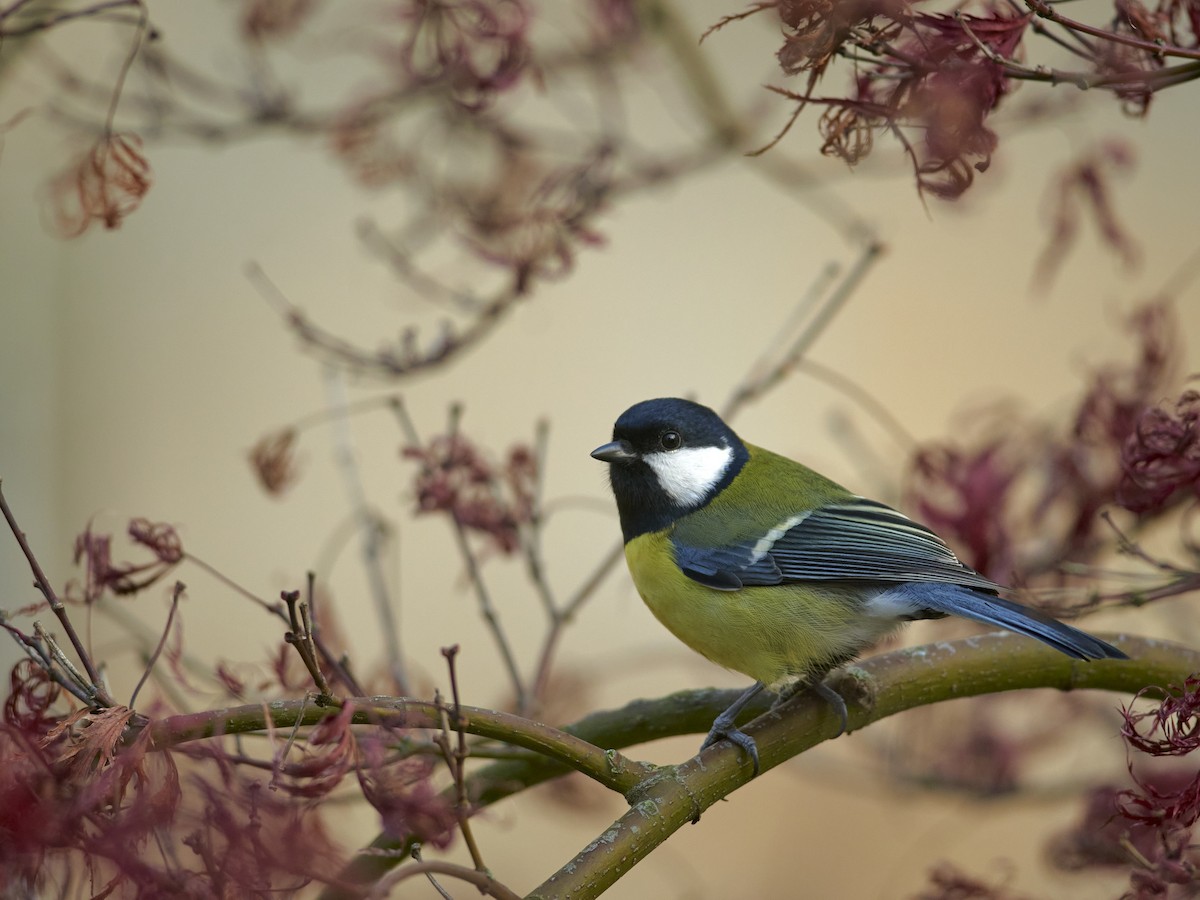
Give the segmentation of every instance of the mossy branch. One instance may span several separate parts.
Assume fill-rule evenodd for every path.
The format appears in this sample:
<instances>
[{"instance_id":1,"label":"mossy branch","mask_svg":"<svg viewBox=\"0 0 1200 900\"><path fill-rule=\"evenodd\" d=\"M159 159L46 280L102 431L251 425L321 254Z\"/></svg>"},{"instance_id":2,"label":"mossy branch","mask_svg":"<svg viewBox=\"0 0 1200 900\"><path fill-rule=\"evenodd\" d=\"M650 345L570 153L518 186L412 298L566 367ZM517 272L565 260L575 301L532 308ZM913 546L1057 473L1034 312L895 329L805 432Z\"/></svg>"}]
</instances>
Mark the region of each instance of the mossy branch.
<instances>
[{"instance_id":1,"label":"mossy branch","mask_svg":"<svg viewBox=\"0 0 1200 900\"><path fill-rule=\"evenodd\" d=\"M631 810L601 832L605 839L594 841L529 896L578 898L597 896L674 832L752 778L750 763L726 742L679 765L654 769L615 754L614 750L665 737L706 732L713 720L741 691L709 690L682 692L659 699L636 701L621 709L595 713L562 730L596 748L615 748L598 752L633 777L606 776L621 783ZM1189 673L1200 670L1200 652L1167 642L1128 636L1109 638L1132 657L1131 661L1078 662L1020 636L999 633L896 651L871 658L845 670L834 686L847 697L850 732L904 710L956 698L1035 688L1108 690L1131 694L1147 686L1182 682ZM757 741L764 772L835 735L836 717L821 700L803 692L786 705L766 715L769 697L748 708L747 715L761 717L746 729ZM467 779L467 790L478 809L570 771L567 762L530 754L529 758L494 762ZM386 854L405 848L405 841L381 835L337 879L339 884L367 884L379 878L399 860ZM353 893L330 886L322 896L324 900L352 897Z\"/></svg>"},{"instance_id":2,"label":"mossy branch","mask_svg":"<svg viewBox=\"0 0 1200 900\"><path fill-rule=\"evenodd\" d=\"M162 749L194 740L212 737L315 725L352 704L351 723L402 728L441 730L444 715L464 732L497 740L530 751L530 759L555 766L553 774L575 769L624 796L656 770L653 766L626 759L616 752L606 751L570 733L511 714L467 706L459 707L460 718L455 717L453 708L439 703L401 698L376 697L339 700L324 698L324 705L307 700L276 701L167 717L149 723L151 748ZM138 732L131 731L126 742L132 742Z\"/></svg>"},{"instance_id":3,"label":"mossy branch","mask_svg":"<svg viewBox=\"0 0 1200 900\"><path fill-rule=\"evenodd\" d=\"M881 655L849 668L835 687L847 697L851 732L899 712L945 700L1031 688L1108 690L1131 694L1149 685L1179 684L1200 665L1200 652L1166 642L1123 636L1112 641L1134 658L1127 661L1080 662L1016 635L997 633L951 642L943 642ZM751 779L751 764L733 745L723 743L649 781L636 792L629 811L601 832L605 838L593 841L531 893L530 898L570 897L575 900L597 897L672 834ZM757 741L763 773L834 735L837 728L836 715L818 698L804 693L745 729Z\"/></svg>"}]
</instances>

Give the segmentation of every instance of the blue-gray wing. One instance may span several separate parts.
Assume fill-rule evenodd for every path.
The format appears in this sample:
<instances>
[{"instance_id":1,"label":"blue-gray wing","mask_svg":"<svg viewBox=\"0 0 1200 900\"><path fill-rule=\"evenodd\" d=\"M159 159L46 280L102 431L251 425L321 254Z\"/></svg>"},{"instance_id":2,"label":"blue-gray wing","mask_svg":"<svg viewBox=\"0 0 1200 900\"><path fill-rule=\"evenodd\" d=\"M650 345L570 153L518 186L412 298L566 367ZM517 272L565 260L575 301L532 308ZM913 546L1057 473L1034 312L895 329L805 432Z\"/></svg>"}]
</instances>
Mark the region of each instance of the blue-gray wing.
<instances>
[{"instance_id":1,"label":"blue-gray wing","mask_svg":"<svg viewBox=\"0 0 1200 900\"><path fill-rule=\"evenodd\" d=\"M872 581L877 583L940 582L996 591L998 586L958 560L946 544L933 531L879 502L851 497L845 501L790 518L756 540L715 549L690 546L675 540L676 560L686 575L711 587L728 590L757 585L773 585L789 582L836 580Z\"/></svg>"},{"instance_id":2,"label":"blue-gray wing","mask_svg":"<svg viewBox=\"0 0 1200 900\"><path fill-rule=\"evenodd\" d=\"M747 585L777 585L787 580L770 554L755 554L753 544L738 544L717 548L698 548L676 541L674 543L676 562L688 577L705 585L720 590L737 590Z\"/></svg>"}]
</instances>

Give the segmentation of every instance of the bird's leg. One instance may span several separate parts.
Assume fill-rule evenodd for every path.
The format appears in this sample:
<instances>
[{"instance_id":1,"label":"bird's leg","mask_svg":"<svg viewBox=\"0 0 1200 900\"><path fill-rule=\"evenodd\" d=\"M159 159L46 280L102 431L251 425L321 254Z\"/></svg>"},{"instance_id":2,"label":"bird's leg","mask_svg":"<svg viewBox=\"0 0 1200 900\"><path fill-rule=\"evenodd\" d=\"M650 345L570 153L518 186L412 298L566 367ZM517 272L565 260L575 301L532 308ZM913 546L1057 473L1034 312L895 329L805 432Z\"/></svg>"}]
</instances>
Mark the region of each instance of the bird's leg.
<instances>
[{"instance_id":1,"label":"bird's leg","mask_svg":"<svg viewBox=\"0 0 1200 900\"><path fill-rule=\"evenodd\" d=\"M701 751L707 749L723 739L727 739L749 755L753 764L753 772L756 777L760 771L760 765L756 743L753 738L735 726L736 719L745 707L766 686L759 680L744 692L726 709L716 717L708 734L701 747Z\"/></svg>"},{"instance_id":2,"label":"bird's leg","mask_svg":"<svg viewBox=\"0 0 1200 900\"><path fill-rule=\"evenodd\" d=\"M839 729L835 737L845 733L848 727L848 711L844 699L822 678L809 681L800 681L781 691L772 705L772 711L788 701L802 690L810 690L826 702L839 717Z\"/></svg>"},{"instance_id":3,"label":"bird's leg","mask_svg":"<svg viewBox=\"0 0 1200 900\"><path fill-rule=\"evenodd\" d=\"M848 725L848 712L844 698L831 687L824 679L812 684L812 690L830 705L839 718L839 728L837 734L833 737L839 737L847 731Z\"/></svg>"}]
</instances>

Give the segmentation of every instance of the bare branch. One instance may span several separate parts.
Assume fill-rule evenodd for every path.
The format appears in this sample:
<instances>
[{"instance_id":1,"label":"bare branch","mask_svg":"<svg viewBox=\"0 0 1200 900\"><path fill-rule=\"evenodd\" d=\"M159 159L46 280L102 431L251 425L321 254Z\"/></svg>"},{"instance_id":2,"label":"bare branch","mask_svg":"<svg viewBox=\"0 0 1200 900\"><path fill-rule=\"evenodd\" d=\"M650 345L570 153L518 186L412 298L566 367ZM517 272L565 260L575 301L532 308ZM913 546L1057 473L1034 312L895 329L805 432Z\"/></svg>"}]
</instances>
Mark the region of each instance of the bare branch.
<instances>
[{"instance_id":1,"label":"bare branch","mask_svg":"<svg viewBox=\"0 0 1200 900\"><path fill-rule=\"evenodd\" d=\"M63 604L50 584L16 521L2 489L0 481L0 509L32 571L37 587L60 622L87 674L87 680L80 682L85 685L89 696L88 704L97 704L108 707L118 705L102 684L98 670L78 635Z\"/></svg>"}]
</instances>

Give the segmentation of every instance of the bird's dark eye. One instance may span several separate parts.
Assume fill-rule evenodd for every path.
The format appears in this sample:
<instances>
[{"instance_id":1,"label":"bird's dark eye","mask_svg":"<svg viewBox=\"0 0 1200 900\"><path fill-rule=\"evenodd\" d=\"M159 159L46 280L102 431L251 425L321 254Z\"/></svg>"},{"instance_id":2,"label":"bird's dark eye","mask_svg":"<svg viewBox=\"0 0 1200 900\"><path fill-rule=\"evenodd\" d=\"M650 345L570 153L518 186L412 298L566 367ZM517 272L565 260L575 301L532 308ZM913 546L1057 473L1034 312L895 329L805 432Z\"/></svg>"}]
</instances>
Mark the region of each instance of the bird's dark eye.
<instances>
[{"instance_id":1,"label":"bird's dark eye","mask_svg":"<svg viewBox=\"0 0 1200 900\"><path fill-rule=\"evenodd\" d=\"M682 436L677 431L665 431L660 438L660 444L663 449L670 451L675 450L682 446L683 442Z\"/></svg>"}]
</instances>

